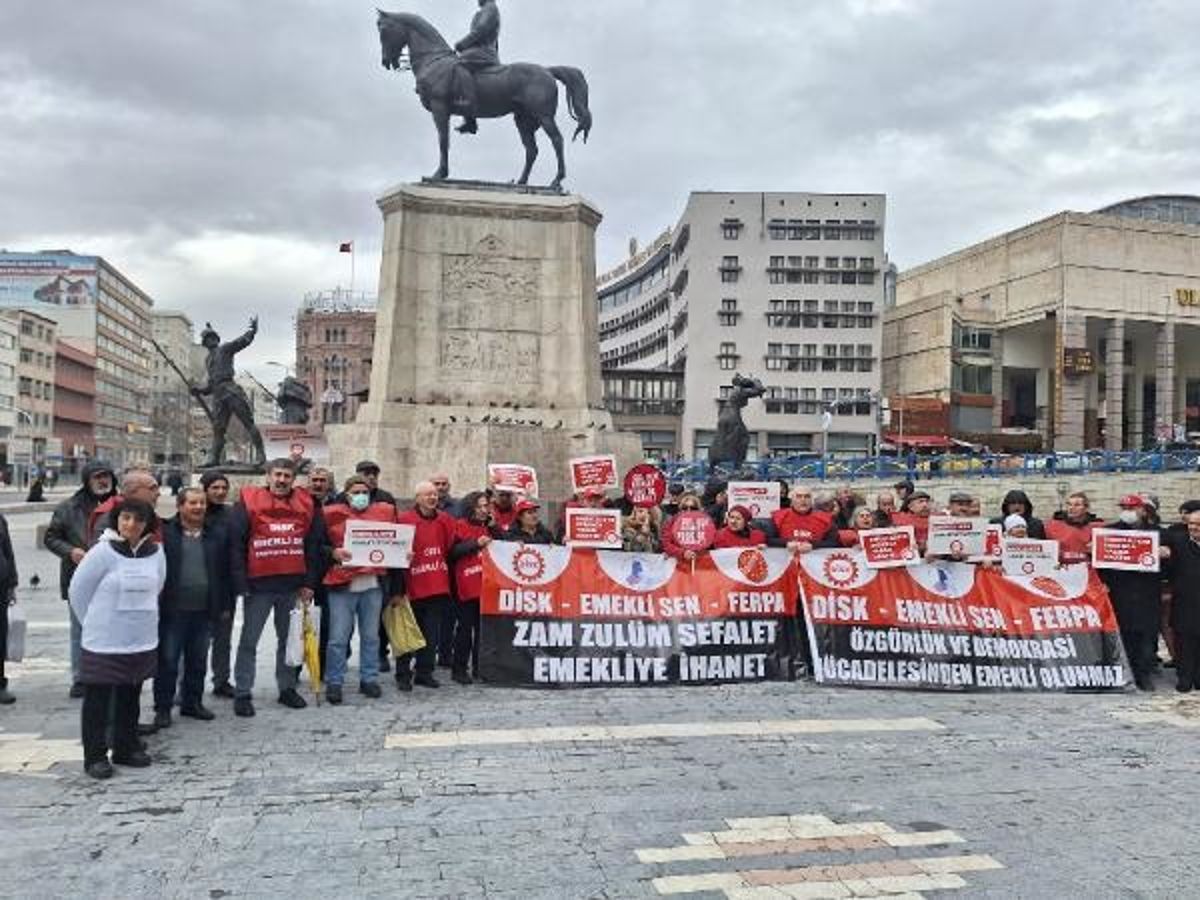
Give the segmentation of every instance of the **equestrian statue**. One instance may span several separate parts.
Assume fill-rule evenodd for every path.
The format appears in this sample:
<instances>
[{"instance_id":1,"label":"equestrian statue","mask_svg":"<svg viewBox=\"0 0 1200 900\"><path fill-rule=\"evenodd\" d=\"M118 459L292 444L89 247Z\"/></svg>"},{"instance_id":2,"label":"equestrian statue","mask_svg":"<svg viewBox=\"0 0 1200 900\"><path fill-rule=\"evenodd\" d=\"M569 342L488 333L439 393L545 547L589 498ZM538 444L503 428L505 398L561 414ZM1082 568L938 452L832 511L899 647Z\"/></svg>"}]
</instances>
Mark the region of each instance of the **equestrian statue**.
<instances>
[{"instance_id":1,"label":"equestrian statue","mask_svg":"<svg viewBox=\"0 0 1200 900\"><path fill-rule=\"evenodd\" d=\"M389 70L412 70L422 105L432 114L439 137L440 165L430 180L439 181L448 179L451 116L462 116L461 134L476 134L478 120L513 116L525 151L525 165L517 183L526 186L538 154L536 133L540 127L549 137L557 154L558 170L550 188L560 189L566 173L563 137L556 122L559 81L565 86L568 111L577 125L572 139L582 136L586 144L592 126L587 79L579 69L565 66L545 67L529 63L501 64L499 56L500 13L495 0L480 0L468 34L452 48L432 25L416 14L377 11L383 66Z\"/></svg>"}]
</instances>

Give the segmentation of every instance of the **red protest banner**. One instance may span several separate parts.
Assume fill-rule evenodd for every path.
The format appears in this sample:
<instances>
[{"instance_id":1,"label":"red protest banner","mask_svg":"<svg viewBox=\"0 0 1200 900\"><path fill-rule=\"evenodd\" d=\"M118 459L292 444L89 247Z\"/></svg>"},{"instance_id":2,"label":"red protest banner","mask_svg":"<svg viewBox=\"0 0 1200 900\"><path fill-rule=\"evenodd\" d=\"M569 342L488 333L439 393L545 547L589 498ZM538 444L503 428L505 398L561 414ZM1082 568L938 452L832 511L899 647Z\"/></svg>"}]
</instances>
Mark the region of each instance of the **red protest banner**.
<instances>
[{"instance_id":1,"label":"red protest banner","mask_svg":"<svg viewBox=\"0 0 1200 900\"><path fill-rule=\"evenodd\" d=\"M615 455L599 455L572 459L569 464L573 490L577 493L589 488L609 489L618 487L618 475Z\"/></svg>"},{"instance_id":2,"label":"red protest banner","mask_svg":"<svg viewBox=\"0 0 1200 900\"><path fill-rule=\"evenodd\" d=\"M641 464L632 468L626 475L624 481L624 493L627 500L634 506L649 508L659 505L666 494L667 482L665 474L657 468L649 464Z\"/></svg>"},{"instance_id":3,"label":"red protest banner","mask_svg":"<svg viewBox=\"0 0 1200 900\"><path fill-rule=\"evenodd\" d=\"M921 561L913 526L902 527L866 530L859 532L860 544L867 566L873 569L880 569L909 566Z\"/></svg>"},{"instance_id":4,"label":"red protest banner","mask_svg":"<svg viewBox=\"0 0 1200 900\"><path fill-rule=\"evenodd\" d=\"M794 651L793 638L798 589L795 558L784 549L735 548L703 554L692 567L667 556L493 542L484 554L481 605L480 668L488 682L513 685L558 686L613 684L687 684L757 680L787 676Z\"/></svg>"},{"instance_id":5,"label":"red protest banner","mask_svg":"<svg viewBox=\"0 0 1200 900\"><path fill-rule=\"evenodd\" d=\"M621 515L618 509L572 508L565 510L565 543L571 546L589 547L607 549L620 549L622 543L621 534Z\"/></svg>"},{"instance_id":6,"label":"red protest banner","mask_svg":"<svg viewBox=\"0 0 1200 900\"><path fill-rule=\"evenodd\" d=\"M1120 690L1129 680L1117 623L1105 587L1093 570L1084 565L1067 566L1049 575L1012 579L997 568L945 562L879 571L868 568L862 554L855 550L817 550L800 556L800 582L817 682L823 684L958 690Z\"/></svg>"},{"instance_id":7,"label":"red protest banner","mask_svg":"<svg viewBox=\"0 0 1200 900\"><path fill-rule=\"evenodd\" d=\"M1092 563L1095 568L1143 572L1158 572L1160 568L1160 537L1158 531L1144 531L1128 529L1109 529L1097 528L1092 533Z\"/></svg>"}]
</instances>

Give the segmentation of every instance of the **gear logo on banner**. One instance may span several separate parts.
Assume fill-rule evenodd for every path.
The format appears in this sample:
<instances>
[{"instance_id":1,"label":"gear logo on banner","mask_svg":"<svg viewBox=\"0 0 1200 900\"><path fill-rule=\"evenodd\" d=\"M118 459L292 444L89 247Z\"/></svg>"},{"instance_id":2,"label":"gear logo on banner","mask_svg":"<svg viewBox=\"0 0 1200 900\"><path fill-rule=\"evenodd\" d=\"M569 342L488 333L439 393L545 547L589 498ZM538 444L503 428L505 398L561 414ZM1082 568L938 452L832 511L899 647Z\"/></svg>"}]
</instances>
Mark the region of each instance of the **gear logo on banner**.
<instances>
[{"instance_id":1,"label":"gear logo on banner","mask_svg":"<svg viewBox=\"0 0 1200 900\"><path fill-rule=\"evenodd\" d=\"M747 549L739 554L737 562L738 569L747 579L756 584L761 584L768 580L770 572L767 561L761 551L756 549Z\"/></svg>"},{"instance_id":2,"label":"gear logo on banner","mask_svg":"<svg viewBox=\"0 0 1200 900\"><path fill-rule=\"evenodd\" d=\"M531 547L522 547L513 554L512 561L513 570L518 577L529 582L538 582L544 577L546 570L546 561L541 553Z\"/></svg>"},{"instance_id":3,"label":"gear logo on banner","mask_svg":"<svg viewBox=\"0 0 1200 900\"><path fill-rule=\"evenodd\" d=\"M835 587L844 588L852 586L859 580L860 574L858 565L853 557L845 553L832 553L826 557L823 563L823 572L829 584Z\"/></svg>"}]
</instances>

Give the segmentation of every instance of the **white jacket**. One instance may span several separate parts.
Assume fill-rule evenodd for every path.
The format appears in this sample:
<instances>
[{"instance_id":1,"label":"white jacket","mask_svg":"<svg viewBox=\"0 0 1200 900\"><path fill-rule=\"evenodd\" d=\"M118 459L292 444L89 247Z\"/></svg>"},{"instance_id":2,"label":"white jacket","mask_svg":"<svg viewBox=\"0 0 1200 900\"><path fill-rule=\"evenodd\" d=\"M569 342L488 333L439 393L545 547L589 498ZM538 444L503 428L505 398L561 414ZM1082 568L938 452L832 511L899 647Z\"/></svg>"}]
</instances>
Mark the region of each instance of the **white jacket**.
<instances>
[{"instance_id":1,"label":"white jacket","mask_svg":"<svg viewBox=\"0 0 1200 900\"><path fill-rule=\"evenodd\" d=\"M158 641L159 597L166 578L165 553L155 545L153 554L141 556L126 556L113 547L113 543L122 540L115 530L108 529L81 562L72 579L69 590L69 602L82 626L82 647L92 652L106 654L127 654L156 649ZM134 549L135 555L151 537L145 537Z\"/></svg>"}]
</instances>

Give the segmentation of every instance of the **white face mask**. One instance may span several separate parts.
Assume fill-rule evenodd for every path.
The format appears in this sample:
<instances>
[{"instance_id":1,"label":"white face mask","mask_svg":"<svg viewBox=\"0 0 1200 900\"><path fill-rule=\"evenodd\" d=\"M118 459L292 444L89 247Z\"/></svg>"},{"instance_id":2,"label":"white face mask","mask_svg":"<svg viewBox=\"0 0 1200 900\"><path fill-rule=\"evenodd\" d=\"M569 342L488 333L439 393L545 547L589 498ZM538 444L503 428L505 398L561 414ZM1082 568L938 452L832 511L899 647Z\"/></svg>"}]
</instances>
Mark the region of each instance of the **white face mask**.
<instances>
[{"instance_id":1,"label":"white face mask","mask_svg":"<svg viewBox=\"0 0 1200 900\"><path fill-rule=\"evenodd\" d=\"M349 504L355 511L363 511L367 509L370 504L370 494L357 493L349 496Z\"/></svg>"},{"instance_id":2,"label":"white face mask","mask_svg":"<svg viewBox=\"0 0 1200 900\"><path fill-rule=\"evenodd\" d=\"M1130 509L1121 510L1119 517L1120 522L1127 525L1134 525L1138 523L1140 519L1138 511Z\"/></svg>"}]
</instances>

